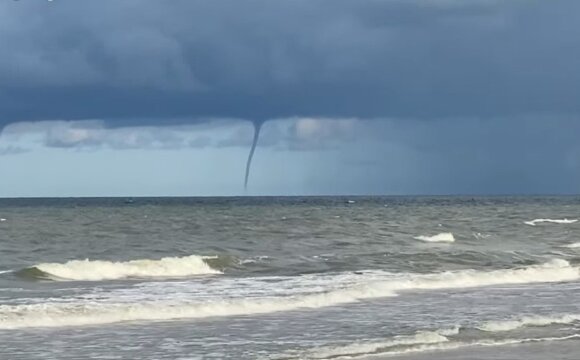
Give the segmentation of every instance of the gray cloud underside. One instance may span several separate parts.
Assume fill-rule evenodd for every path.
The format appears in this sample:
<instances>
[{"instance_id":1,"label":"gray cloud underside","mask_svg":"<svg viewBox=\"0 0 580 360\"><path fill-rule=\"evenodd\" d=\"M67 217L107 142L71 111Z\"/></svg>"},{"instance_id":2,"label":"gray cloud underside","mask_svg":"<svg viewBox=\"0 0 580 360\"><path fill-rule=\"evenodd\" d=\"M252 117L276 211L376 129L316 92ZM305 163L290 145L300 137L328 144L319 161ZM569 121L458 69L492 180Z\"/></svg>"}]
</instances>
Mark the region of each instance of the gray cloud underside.
<instances>
[{"instance_id":1,"label":"gray cloud underside","mask_svg":"<svg viewBox=\"0 0 580 360\"><path fill-rule=\"evenodd\" d=\"M108 128L99 120L24 122L9 125L3 132L2 142L11 145L0 149L0 155L18 154L23 151L12 151L22 148L18 145L27 141L22 137L29 137L28 141L40 146L54 148L95 149L105 148L121 150L128 149L151 149L224 148L238 147L247 148L251 146L254 132L250 123L245 123L235 119L208 119L202 124L180 126ZM329 150L354 141L357 135L373 138L377 133L364 133L359 130L380 121L359 123L356 119L329 119L291 118L268 122L262 129L259 146L276 150L308 151L315 150Z\"/></svg>"},{"instance_id":2,"label":"gray cloud underside","mask_svg":"<svg viewBox=\"0 0 580 360\"><path fill-rule=\"evenodd\" d=\"M177 125L209 117L232 117L256 121L293 116L384 118L502 117L532 113L576 115L580 113L580 73L576 64L580 56L580 2L572 0L536 1L525 0L429 1L412 0L368 1L326 0L316 1L221 0L207 1L177 0L170 1L118 0L86 1L61 0L53 2L25 1L0 3L0 40L4 46L0 62L0 125L23 120L70 119L105 119L110 126Z\"/></svg>"}]
</instances>

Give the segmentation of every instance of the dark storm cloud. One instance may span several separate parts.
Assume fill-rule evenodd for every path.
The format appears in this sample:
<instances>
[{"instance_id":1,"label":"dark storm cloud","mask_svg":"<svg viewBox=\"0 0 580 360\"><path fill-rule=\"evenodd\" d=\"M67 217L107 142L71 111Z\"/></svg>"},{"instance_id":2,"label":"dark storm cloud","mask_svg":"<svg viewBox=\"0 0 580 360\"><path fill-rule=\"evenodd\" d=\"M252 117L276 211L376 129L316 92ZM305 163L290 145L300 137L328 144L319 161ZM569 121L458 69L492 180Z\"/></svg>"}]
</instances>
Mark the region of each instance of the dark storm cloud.
<instances>
[{"instance_id":1,"label":"dark storm cloud","mask_svg":"<svg viewBox=\"0 0 580 360\"><path fill-rule=\"evenodd\" d=\"M23 120L68 119L105 119L109 125L178 125L209 116L243 118L255 121L291 116L431 118L473 116L479 117L508 116L526 113L575 114L580 113L580 71L576 68L580 54L580 1L539 1L523 0L487 1L421 0L315 1L222 0L206 1L178 0L169 1L123 0L80 1L72 0L44 1L24 0L0 2L0 40L3 49L0 59L0 124Z\"/></svg>"},{"instance_id":2,"label":"dark storm cloud","mask_svg":"<svg viewBox=\"0 0 580 360\"><path fill-rule=\"evenodd\" d=\"M580 129L580 123L577 117L562 117L527 116L520 117L485 119L441 119L437 122L391 121L376 122L372 127L358 129L357 134L368 142L391 146L371 157L368 152L359 153L357 157L348 153L344 158L351 170L359 160L358 166L368 166L368 158L382 162L374 165L376 176L372 177L368 186L378 193L392 192L393 182L384 180L402 173L400 186L409 192L409 187L414 188L413 192L448 194L454 193L473 194L563 193L576 194L580 191L580 142L576 139Z\"/></svg>"}]
</instances>

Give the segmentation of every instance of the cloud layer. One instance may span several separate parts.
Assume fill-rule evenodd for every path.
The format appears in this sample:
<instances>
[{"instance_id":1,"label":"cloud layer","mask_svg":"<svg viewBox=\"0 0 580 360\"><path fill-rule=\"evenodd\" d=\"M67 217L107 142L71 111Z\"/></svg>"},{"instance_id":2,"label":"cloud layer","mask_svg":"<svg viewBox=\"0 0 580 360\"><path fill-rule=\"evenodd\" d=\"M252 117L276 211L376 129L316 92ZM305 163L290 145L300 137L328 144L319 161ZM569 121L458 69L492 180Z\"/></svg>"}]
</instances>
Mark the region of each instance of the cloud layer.
<instances>
[{"instance_id":1,"label":"cloud layer","mask_svg":"<svg viewBox=\"0 0 580 360\"><path fill-rule=\"evenodd\" d=\"M253 131L251 123L232 119L212 119L202 124L160 127L156 126L143 127L107 128L103 121L92 120L78 121L61 121L23 122L9 125L4 132L3 142L11 144L2 151L4 155L19 153L25 138L43 147L84 150L110 149L115 150L146 149L168 149L237 148L247 149L252 143ZM269 122L264 126L259 146L277 151L300 151L331 150L354 140L361 127L357 125L357 119L295 118L288 118Z\"/></svg>"},{"instance_id":2,"label":"cloud layer","mask_svg":"<svg viewBox=\"0 0 580 360\"><path fill-rule=\"evenodd\" d=\"M188 0L156 1L152 0L48 1L0 1L0 42L4 45L0 63L0 130L6 126L0 144L3 166L22 171L19 159L34 159L44 166L51 155L65 157L65 149L80 150L109 164L90 150L119 151L136 163L143 160L141 150L164 150L158 158L177 156L179 149L194 149L187 154L208 162L206 172L219 165L222 180L234 177L239 184L247 149L252 143L253 124L263 124L256 161L256 184L283 192L285 179L303 183L308 192L429 193L580 192L580 152L576 135L580 132L580 74L577 63L580 56L580 2L573 0L534 1L528 0L318 0L271 1L267 0ZM214 184L219 175L206 179L196 173L200 183ZM37 176L17 174L12 179L17 186L22 178ZM144 172L148 178L161 172ZM110 173L104 164L101 173Z\"/></svg>"},{"instance_id":3,"label":"cloud layer","mask_svg":"<svg viewBox=\"0 0 580 360\"><path fill-rule=\"evenodd\" d=\"M580 74L576 61L580 56L580 24L577 19L580 3L572 0L538 1L517 0L437 1L408 0L366 1L331 0L311 1L225 0L205 1L177 0L166 2L136 0L85 2L61 0L53 2L25 1L0 3L0 39L5 47L0 63L0 123L22 120L61 119L104 119L109 125L172 125L194 122L203 117L234 117L255 121L296 116L339 118L393 118L497 117L535 113L579 114Z\"/></svg>"}]
</instances>

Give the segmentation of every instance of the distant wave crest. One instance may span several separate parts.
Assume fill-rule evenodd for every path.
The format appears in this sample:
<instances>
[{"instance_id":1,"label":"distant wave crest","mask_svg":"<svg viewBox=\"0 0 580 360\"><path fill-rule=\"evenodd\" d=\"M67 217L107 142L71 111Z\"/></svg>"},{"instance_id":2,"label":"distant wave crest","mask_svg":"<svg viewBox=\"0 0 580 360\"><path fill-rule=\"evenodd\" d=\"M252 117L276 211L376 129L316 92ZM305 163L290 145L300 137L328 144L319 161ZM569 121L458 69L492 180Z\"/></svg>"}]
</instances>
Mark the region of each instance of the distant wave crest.
<instances>
[{"instance_id":1,"label":"distant wave crest","mask_svg":"<svg viewBox=\"0 0 580 360\"><path fill-rule=\"evenodd\" d=\"M130 278L157 278L180 277L207 274L218 274L222 272L211 267L208 263L211 257L192 255L183 257L168 257L156 260L144 259L118 262L99 260L74 260L63 263L42 263L18 272L18 275L38 279L89 281L112 280Z\"/></svg>"},{"instance_id":2,"label":"distant wave crest","mask_svg":"<svg viewBox=\"0 0 580 360\"><path fill-rule=\"evenodd\" d=\"M575 243L564 245L561 246L563 247L575 249L576 248L580 248L580 242L577 242Z\"/></svg>"},{"instance_id":3,"label":"distant wave crest","mask_svg":"<svg viewBox=\"0 0 580 360\"><path fill-rule=\"evenodd\" d=\"M420 236L414 237L414 239L426 242L443 242L448 243L455 242L455 238L453 234L451 233L439 233L439 234L432 236Z\"/></svg>"},{"instance_id":4,"label":"distant wave crest","mask_svg":"<svg viewBox=\"0 0 580 360\"><path fill-rule=\"evenodd\" d=\"M534 219L534 220L523 222L526 224L532 226L534 226L539 223L545 223L566 224L570 224L578 222L578 219Z\"/></svg>"}]
</instances>

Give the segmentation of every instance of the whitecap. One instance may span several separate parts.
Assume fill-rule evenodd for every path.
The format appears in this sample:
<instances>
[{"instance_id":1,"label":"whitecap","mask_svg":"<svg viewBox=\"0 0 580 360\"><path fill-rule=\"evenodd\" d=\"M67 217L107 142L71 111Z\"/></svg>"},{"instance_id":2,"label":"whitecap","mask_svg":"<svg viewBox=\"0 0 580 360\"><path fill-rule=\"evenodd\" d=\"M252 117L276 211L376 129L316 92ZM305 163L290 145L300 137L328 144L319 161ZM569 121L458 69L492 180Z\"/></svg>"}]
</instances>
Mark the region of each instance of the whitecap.
<instances>
[{"instance_id":1,"label":"whitecap","mask_svg":"<svg viewBox=\"0 0 580 360\"><path fill-rule=\"evenodd\" d=\"M239 262L240 265L251 264L266 261L270 259L269 256L258 256L254 257L246 259L240 259Z\"/></svg>"},{"instance_id":2,"label":"whitecap","mask_svg":"<svg viewBox=\"0 0 580 360\"><path fill-rule=\"evenodd\" d=\"M570 248L577 249L575 248L580 248L580 242L578 242L574 243L565 245L562 245L562 247Z\"/></svg>"},{"instance_id":3,"label":"whitecap","mask_svg":"<svg viewBox=\"0 0 580 360\"><path fill-rule=\"evenodd\" d=\"M420 236L414 237L414 239L426 242L443 242L448 243L455 242L455 238L453 234L451 233L439 233L439 234L432 236Z\"/></svg>"},{"instance_id":4,"label":"whitecap","mask_svg":"<svg viewBox=\"0 0 580 360\"><path fill-rule=\"evenodd\" d=\"M487 234L483 234L479 232L474 232L473 234L474 238L479 240L488 238L492 235Z\"/></svg>"},{"instance_id":5,"label":"whitecap","mask_svg":"<svg viewBox=\"0 0 580 360\"><path fill-rule=\"evenodd\" d=\"M215 258L216 257L205 257L194 255L182 257L168 257L156 260L147 259L113 262L115 261L93 260L74 260L63 263L41 263L20 272L24 275L29 274L34 274L40 272L42 276L57 280L97 281L104 280L112 280L128 278L154 278L181 277L205 274L218 274L222 272L212 268L205 260Z\"/></svg>"},{"instance_id":6,"label":"whitecap","mask_svg":"<svg viewBox=\"0 0 580 360\"><path fill-rule=\"evenodd\" d=\"M526 224L532 226L534 226L539 223L544 223L565 224L572 224L578 222L578 219L534 219L534 220L523 222Z\"/></svg>"}]
</instances>

